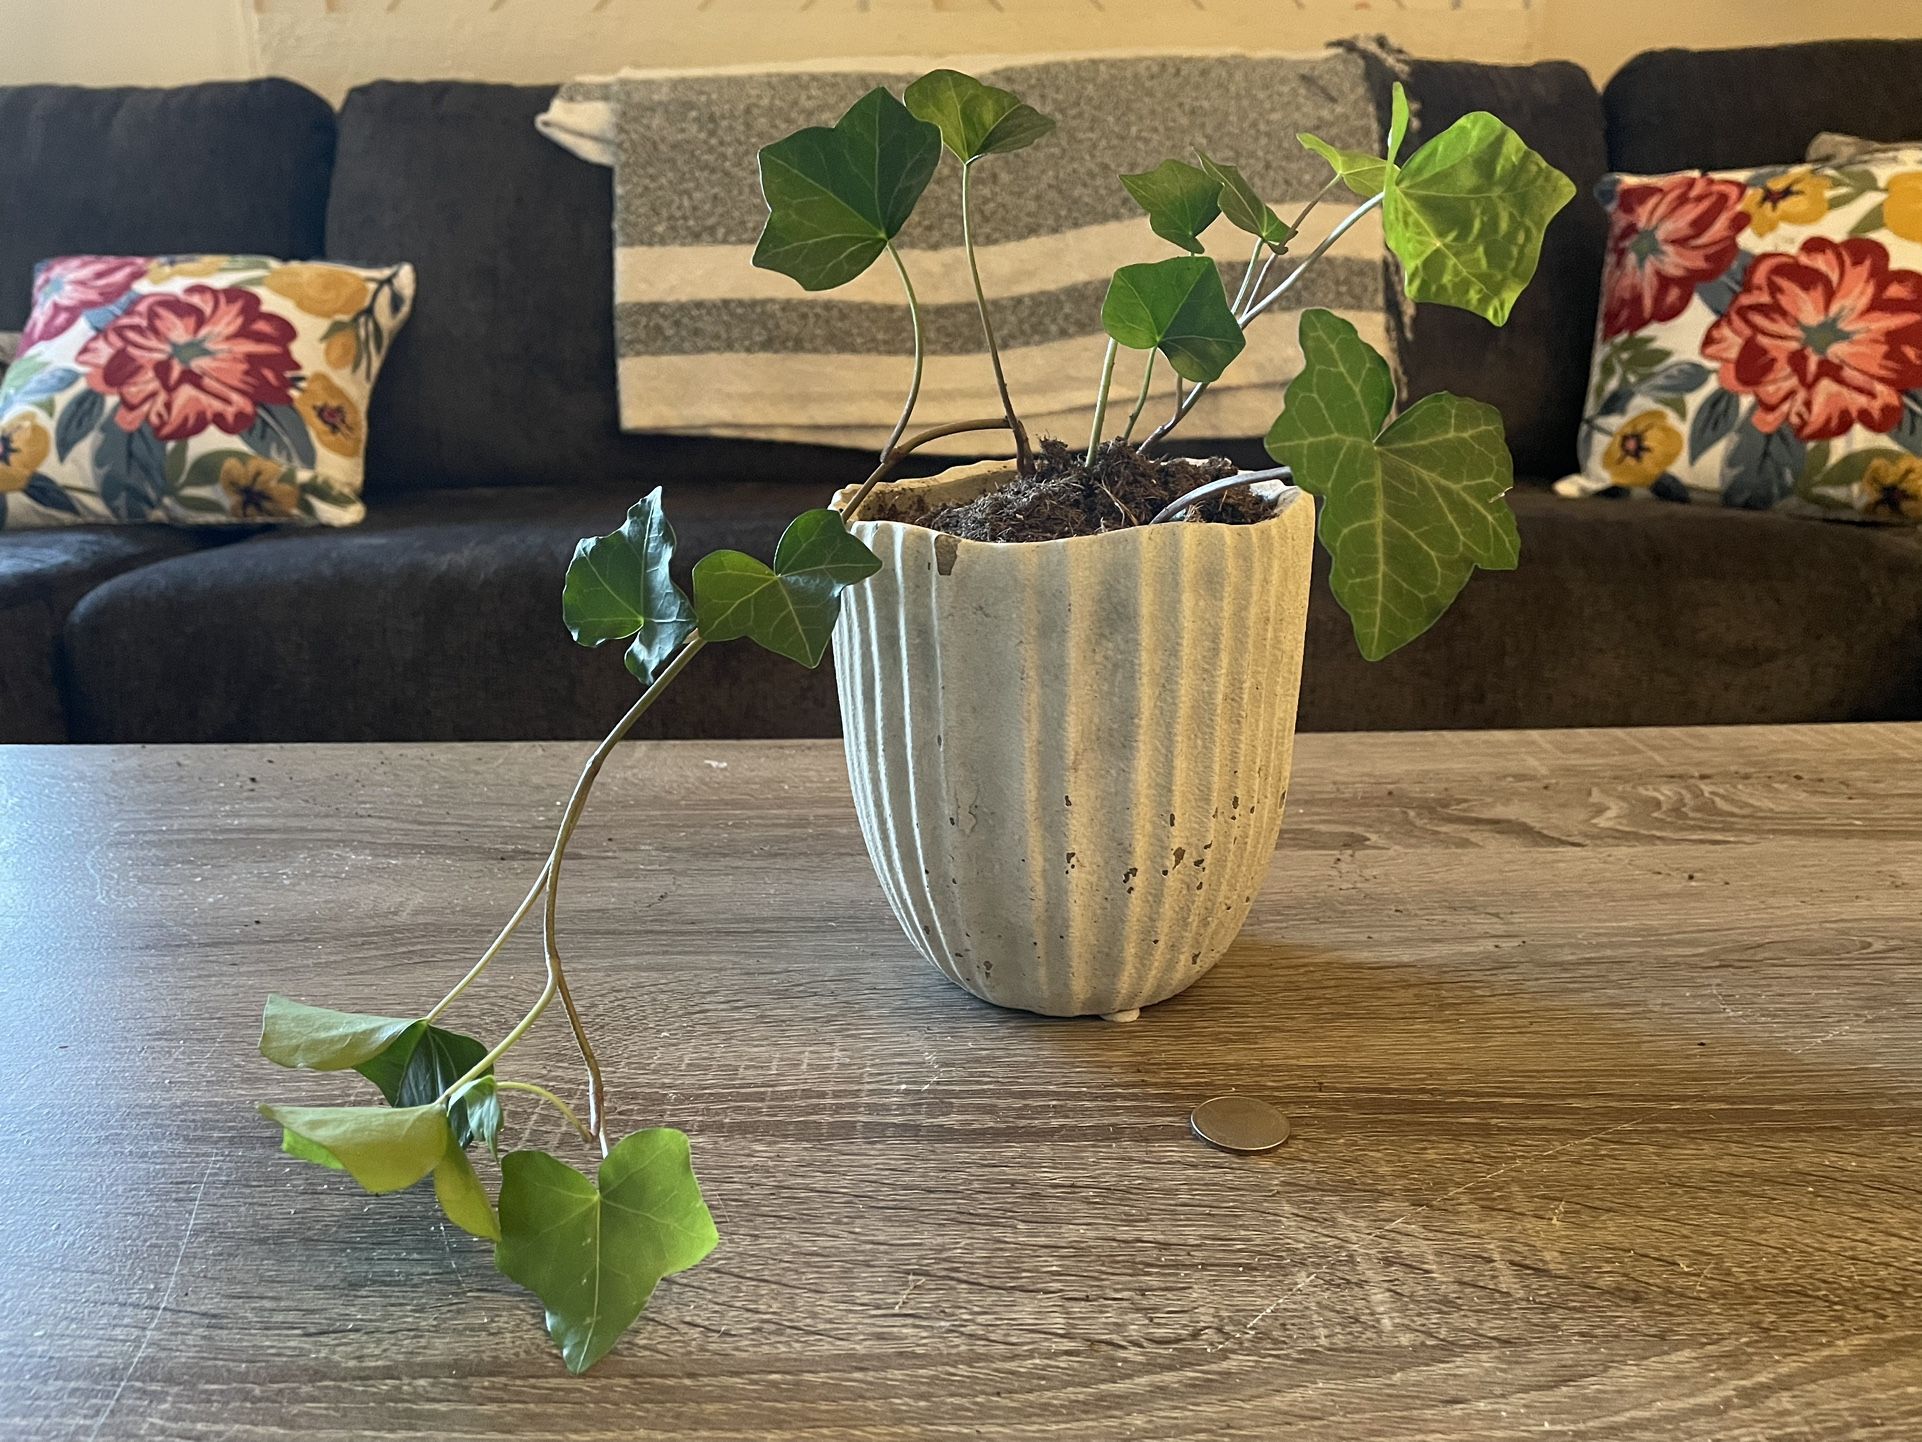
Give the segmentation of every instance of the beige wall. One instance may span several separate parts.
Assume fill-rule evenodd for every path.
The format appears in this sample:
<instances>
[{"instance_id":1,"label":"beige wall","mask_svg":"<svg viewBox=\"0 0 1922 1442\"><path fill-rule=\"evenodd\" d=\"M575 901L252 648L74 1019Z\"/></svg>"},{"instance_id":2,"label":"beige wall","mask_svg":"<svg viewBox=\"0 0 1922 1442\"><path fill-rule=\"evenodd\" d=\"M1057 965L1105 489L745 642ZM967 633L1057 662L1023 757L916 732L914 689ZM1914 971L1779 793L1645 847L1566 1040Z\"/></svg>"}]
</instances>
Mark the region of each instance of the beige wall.
<instances>
[{"instance_id":1,"label":"beige wall","mask_svg":"<svg viewBox=\"0 0 1922 1442\"><path fill-rule=\"evenodd\" d=\"M974 54L1171 45L1299 50L1357 31L1383 31L1415 53L1512 61L1568 56L1603 80L1634 51L1659 45L1708 47L1846 35L1922 35L1922 0L0 0L0 82L171 83L215 76L285 73L333 96L367 78L446 76L541 81L624 65L676 65L837 55Z\"/></svg>"}]
</instances>

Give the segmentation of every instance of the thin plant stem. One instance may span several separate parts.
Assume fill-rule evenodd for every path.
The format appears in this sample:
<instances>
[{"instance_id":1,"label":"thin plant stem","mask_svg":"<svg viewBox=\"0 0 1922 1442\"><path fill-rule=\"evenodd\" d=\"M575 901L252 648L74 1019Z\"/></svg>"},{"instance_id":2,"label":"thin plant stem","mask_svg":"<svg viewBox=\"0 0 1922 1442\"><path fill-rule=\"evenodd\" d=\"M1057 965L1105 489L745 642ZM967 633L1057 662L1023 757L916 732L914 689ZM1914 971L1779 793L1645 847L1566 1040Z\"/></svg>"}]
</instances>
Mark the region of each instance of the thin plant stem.
<instances>
[{"instance_id":1,"label":"thin plant stem","mask_svg":"<svg viewBox=\"0 0 1922 1442\"><path fill-rule=\"evenodd\" d=\"M563 814L550 860L543 919L543 940L550 985L561 997L589 1078L589 1126L604 1155L608 1149L605 1131L604 1086L598 1062L569 989L557 944L556 927L561 875L566 849L600 770L616 746L707 643L695 631L589 758Z\"/></svg>"},{"instance_id":2,"label":"thin plant stem","mask_svg":"<svg viewBox=\"0 0 1922 1442\"><path fill-rule=\"evenodd\" d=\"M1120 441L1124 446L1130 441L1135 427L1148 400L1154 368L1159 352L1151 349L1147 354L1137 398Z\"/></svg>"},{"instance_id":3,"label":"thin plant stem","mask_svg":"<svg viewBox=\"0 0 1922 1442\"><path fill-rule=\"evenodd\" d=\"M1305 257L1269 292L1236 317L1244 328L1279 299L1352 227L1382 203L1382 193L1377 193L1357 206ZM1208 388L1205 382L1196 385L1182 398L1173 415L1146 438L1138 449L1144 453L1165 438L1185 418Z\"/></svg>"},{"instance_id":4,"label":"thin plant stem","mask_svg":"<svg viewBox=\"0 0 1922 1442\"><path fill-rule=\"evenodd\" d=\"M1090 439L1085 460L1087 466L1092 469L1101 437L1119 342L1110 337L1106 349L1097 394Z\"/></svg>"},{"instance_id":5,"label":"thin plant stem","mask_svg":"<svg viewBox=\"0 0 1922 1442\"><path fill-rule=\"evenodd\" d=\"M596 1144L595 1134L582 1122L570 1106L553 1092L534 1083L516 1080L498 1080L496 1084L496 1090L524 1093L535 1097L547 1103L560 1112L573 1127L587 1145L592 1146Z\"/></svg>"},{"instance_id":6,"label":"thin plant stem","mask_svg":"<svg viewBox=\"0 0 1922 1442\"><path fill-rule=\"evenodd\" d=\"M442 1105L449 1097L486 1072L529 1031L556 997L565 993L565 972L553 940L559 872L565 849L597 775L614 748L706 642L696 633L690 636L663 671L620 719L591 755L569 801L539 889L547 898L544 921L547 974L541 993L522 1019L468 1071L446 1088L437 1100ZM605 1145L604 1131L599 1122L602 1087L598 1064L570 998L568 1007L576 1038L589 1072L591 1115L595 1120L594 1135Z\"/></svg>"},{"instance_id":7,"label":"thin plant stem","mask_svg":"<svg viewBox=\"0 0 1922 1442\"><path fill-rule=\"evenodd\" d=\"M1310 267L1335 245L1344 234L1363 218L1382 204L1384 192L1378 192L1357 206L1332 229L1329 233L1272 291L1251 305L1241 318L1244 325L1261 314L1292 287Z\"/></svg>"},{"instance_id":8,"label":"thin plant stem","mask_svg":"<svg viewBox=\"0 0 1922 1442\"><path fill-rule=\"evenodd\" d=\"M545 889L551 863L551 859L545 860L533 886L493 942L463 977L423 1019L430 1023L438 1019L453 1003L488 967L524 922Z\"/></svg>"},{"instance_id":9,"label":"thin plant stem","mask_svg":"<svg viewBox=\"0 0 1922 1442\"><path fill-rule=\"evenodd\" d=\"M1238 315L1256 282L1257 263L1261 258L1264 242L1257 237L1241 282L1231 308Z\"/></svg>"},{"instance_id":10,"label":"thin plant stem","mask_svg":"<svg viewBox=\"0 0 1922 1442\"><path fill-rule=\"evenodd\" d=\"M919 398L924 368L924 340L921 314L914 288L905 266L897 250L890 242L886 250L896 266L904 289L912 328L913 348L913 371L908 395L902 411L879 455L885 461L905 432Z\"/></svg>"},{"instance_id":11,"label":"thin plant stem","mask_svg":"<svg viewBox=\"0 0 1922 1442\"><path fill-rule=\"evenodd\" d=\"M984 335L1007 427L1015 441L1017 472L1023 476L1032 473L1033 464L1027 432L1015 412L1005 377L1003 365L980 275L971 227L970 182L973 161L962 164L960 196L962 236Z\"/></svg>"},{"instance_id":12,"label":"thin plant stem","mask_svg":"<svg viewBox=\"0 0 1922 1442\"><path fill-rule=\"evenodd\" d=\"M992 417L949 423L929 428L902 442L881 458L879 463L841 510L844 521L851 521L875 486L888 476L904 457L928 442L951 435L975 431L1005 428L1005 417Z\"/></svg>"}]
</instances>

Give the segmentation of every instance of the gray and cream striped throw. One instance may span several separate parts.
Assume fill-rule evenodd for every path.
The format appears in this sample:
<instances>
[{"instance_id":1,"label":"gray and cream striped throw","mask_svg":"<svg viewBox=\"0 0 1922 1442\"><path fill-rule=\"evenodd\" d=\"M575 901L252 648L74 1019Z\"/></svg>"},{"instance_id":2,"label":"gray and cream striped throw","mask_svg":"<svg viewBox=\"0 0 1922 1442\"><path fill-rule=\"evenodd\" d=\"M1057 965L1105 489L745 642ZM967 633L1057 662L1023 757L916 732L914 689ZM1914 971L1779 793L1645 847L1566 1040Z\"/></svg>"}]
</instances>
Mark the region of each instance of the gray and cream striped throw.
<instances>
[{"instance_id":1,"label":"gray and cream striped throw","mask_svg":"<svg viewBox=\"0 0 1922 1442\"><path fill-rule=\"evenodd\" d=\"M803 125L832 123L862 92L884 84L899 93L907 79L947 63L1014 91L1059 122L1040 145L982 161L973 178L978 253L1016 406L1036 434L1085 435L1105 340L1100 305L1110 276L1120 265L1179 253L1154 235L1117 178L1197 147L1241 169L1284 218L1290 218L1327 180L1324 162L1297 145L1297 130L1346 148L1378 150L1380 127L1360 58L1334 51L1315 56L1105 55L990 62L840 62L831 67L703 72L629 72L562 87L541 130L615 172L615 301L622 428L876 447L900 406L910 372L911 336L894 268L883 263L840 291L813 294L749 262L764 217L755 151ZM928 357L917 426L999 411L960 240L956 168L948 156L898 243L924 309ZM1300 363L1294 315L1279 304L1249 328L1249 348L1184 425L1190 436L1243 437L1264 433ZM1329 306L1385 351L1390 296L1375 213L1344 237L1289 296L1295 306ZM1232 294L1247 260L1248 238L1219 220L1205 238ZM1295 242L1303 255L1348 209L1337 190ZM1138 385L1140 357L1125 355L1114 379L1116 403L1126 406ZM1159 420L1173 407L1172 379L1164 365L1146 417ZM993 451L997 438L960 436L946 446L951 454Z\"/></svg>"}]
</instances>

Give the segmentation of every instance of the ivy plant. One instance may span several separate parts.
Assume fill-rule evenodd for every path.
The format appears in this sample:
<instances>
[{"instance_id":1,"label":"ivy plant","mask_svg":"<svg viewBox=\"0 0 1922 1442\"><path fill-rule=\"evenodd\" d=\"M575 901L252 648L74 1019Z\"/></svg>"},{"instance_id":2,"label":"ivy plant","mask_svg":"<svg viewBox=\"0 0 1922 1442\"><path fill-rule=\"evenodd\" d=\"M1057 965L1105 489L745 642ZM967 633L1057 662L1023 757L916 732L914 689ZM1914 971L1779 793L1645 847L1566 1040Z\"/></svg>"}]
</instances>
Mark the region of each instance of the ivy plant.
<instances>
[{"instance_id":1,"label":"ivy plant","mask_svg":"<svg viewBox=\"0 0 1922 1442\"><path fill-rule=\"evenodd\" d=\"M637 501L616 530L580 541L562 582L561 619L581 646L619 645L642 690L587 761L530 890L465 974L428 1010L386 1016L351 1013L277 996L266 1001L259 1050L280 1067L358 1076L361 1093L339 1105L262 1105L290 1157L344 1174L373 1195L429 1184L448 1221L492 1246L499 1270L538 1296L566 1368L590 1368L637 1319L662 1279L698 1264L719 1241L681 1132L656 1125L616 1137L597 1056L570 988L559 940L559 899L568 845L606 758L706 646L744 639L812 668L824 657L846 590L881 570L882 562L848 527L871 493L914 450L945 435L1006 429L1024 474L1034 455L1011 398L976 257L970 199L974 166L1048 139L1055 123L1012 92L941 69L894 93L877 87L829 125L807 127L762 149L758 166L767 215L752 261L814 292L848 284L886 254L901 282L913 352L905 402L869 474L840 507L809 510L790 523L769 559L720 550L681 570L660 489ZM1397 85L1382 155L1351 152L1302 136L1333 172L1320 194L1285 222L1237 166L1200 151L1119 178L1158 239L1181 253L1119 267L1099 313L1108 341L1094 399L1088 465L1106 442L1108 397L1119 349L1144 353L1138 395L1118 442L1130 444L1160 360L1176 374L1174 412L1139 444L1156 448L1245 350L1247 329L1372 210L1414 300L1466 308L1500 325L1535 271L1544 229L1574 188L1493 115L1469 114L1402 158L1410 107ZM1312 309L1301 319L1302 366L1266 439L1270 452L1320 504L1319 536L1333 558L1333 587L1368 658L1385 656L1433 624L1476 570L1515 566L1520 545L1504 497L1512 476L1498 415L1485 403L1442 394L1417 399L1398 415L1389 366L1344 319ZM961 236L1002 414L908 432L921 389L925 349L921 309L897 239L947 155L959 169ZM491 1044L440 1025L539 909L544 982L519 1019ZM514 1048L559 1000L585 1070L585 1113L541 1083L511 1073ZM578 1141L592 1171L533 1147L498 1153L506 1105L550 1107ZM1342 185L1357 201L1304 257L1289 254L1312 212ZM1217 218L1243 236L1249 254L1232 294L1206 241ZM159 473L159 456L128 462Z\"/></svg>"}]
</instances>

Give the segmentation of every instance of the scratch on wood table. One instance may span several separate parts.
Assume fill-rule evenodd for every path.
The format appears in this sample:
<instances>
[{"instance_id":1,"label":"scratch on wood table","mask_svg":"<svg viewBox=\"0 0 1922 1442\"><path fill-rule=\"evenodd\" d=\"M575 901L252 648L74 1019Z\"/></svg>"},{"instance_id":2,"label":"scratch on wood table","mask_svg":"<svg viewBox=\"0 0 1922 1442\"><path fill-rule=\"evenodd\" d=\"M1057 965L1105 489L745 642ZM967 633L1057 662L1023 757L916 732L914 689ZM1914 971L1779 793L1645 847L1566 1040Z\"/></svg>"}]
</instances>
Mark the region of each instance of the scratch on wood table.
<instances>
[{"instance_id":1,"label":"scratch on wood table","mask_svg":"<svg viewBox=\"0 0 1922 1442\"><path fill-rule=\"evenodd\" d=\"M495 1274L486 1246L442 1224L429 1188L373 1199L339 1176L283 1157L254 1103L353 1097L354 1079L279 1073L252 1053L265 993L387 1014L438 999L524 893L586 748L574 744L0 749L0 977L0 1156L0 1440L338 1442L439 1438L1075 1442L1613 1442L1917 1442L1922 1417L1922 726L1867 726L1301 737L1281 848L1242 938L1210 975L1130 1028L1003 1013L973 1001L912 957L866 862L833 743L624 744L607 765L570 864L565 917L575 991L598 1038L616 1127L681 1126L724 1239L714 1259L661 1285L639 1325L585 1380L567 1377L542 1332L540 1305ZM1239 1158L1196 1143L1186 1113L1225 1091L1265 1096L1294 1123L1281 1150ZM541 983L532 937L461 998L449 1024L491 1040L517 1019ZM564 1025L542 1025L514 1055L513 1071L581 1096ZM559 1120L514 1103L504 1136L589 1167Z\"/></svg>"}]
</instances>

